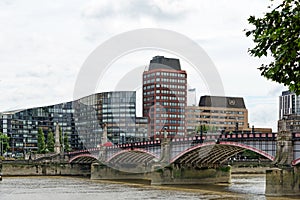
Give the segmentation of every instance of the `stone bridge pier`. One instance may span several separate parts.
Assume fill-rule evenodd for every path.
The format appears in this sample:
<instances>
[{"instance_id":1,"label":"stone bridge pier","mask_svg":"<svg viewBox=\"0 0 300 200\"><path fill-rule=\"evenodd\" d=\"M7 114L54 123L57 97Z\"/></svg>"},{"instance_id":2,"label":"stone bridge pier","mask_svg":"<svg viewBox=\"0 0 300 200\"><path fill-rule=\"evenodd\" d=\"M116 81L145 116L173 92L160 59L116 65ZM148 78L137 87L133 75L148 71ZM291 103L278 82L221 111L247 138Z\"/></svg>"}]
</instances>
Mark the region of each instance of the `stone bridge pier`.
<instances>
[{"instance_id":1,"label":"stone bridge pier","mask_svg":"<svg viewBox=\"0 0 300 200\"><path fill-rule=\"evenodd\" d=\"M276 156L273 164L277 167L266 171L266 187L265 194L268 196L281 196L296 195L300 195L300 166L295 165L295 166L292 165L294 160L295 160L294 155L294 149L295 147L292 133L284 128L278 132L276 145Z\"/></svg>"}]
</instances>

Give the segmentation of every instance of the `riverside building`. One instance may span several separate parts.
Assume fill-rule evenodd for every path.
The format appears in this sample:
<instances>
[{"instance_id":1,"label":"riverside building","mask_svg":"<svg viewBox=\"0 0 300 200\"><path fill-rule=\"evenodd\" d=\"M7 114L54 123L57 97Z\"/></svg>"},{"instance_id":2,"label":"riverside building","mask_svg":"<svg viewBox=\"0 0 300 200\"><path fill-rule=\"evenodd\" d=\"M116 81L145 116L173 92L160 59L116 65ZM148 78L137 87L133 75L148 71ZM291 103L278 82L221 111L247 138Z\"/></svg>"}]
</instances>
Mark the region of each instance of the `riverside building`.
<instances>
[{"instance_id":1,"label":"riverside building","mask_svg":"<svg viewBox=\"0 0 300 200\"><path fill-rule=\"evenodd\" d=\"M285 115L300 115L300 96L298 96L294 93L289 91L283 91L281 96L279 98L279 120L283 119Z\"/></svg>"},{"instance_id":2,"label":"riverside building","mask_svg":"<svg viewBox=\"0 0 300 200\"><path fill-rule=\"evenodd\" d=\"M143 116L148 118L148 137L153 138L163 138L163 132L166 131L170 137L183 136L185 133L185 108L187 104L187 76L186 71L182 70L179 59L170 58L166 58L162 56L155 56L150 62L149 68L143 72Z\"/></svg>"},{"instance_id":3,"label":"riverside building","mask_svg":"<svg viewBox=\"0 0 300 200\"><path fill-rule=\"evenodd\" d=\"M58 123L63 136L66 135L72 150L78 150L86 148L93 148L98 146L101 142L101 137L103 130L104 123L107 127L108 139L114 144L130 142L141 141L146 137L148 120L147 118L136 118L136 91L116 91L114 92L106 92L94 94L69 102L47 106L11 111L0 113L0 131L10 137L10 147L9 152L12 154L25 154L31 151L37 151L37 137L39 127L43 130L46 141L49 131L55 132L56 123Z\"/></svg>"},{"instance_id":4,"label":"riverside building","mask_svg":"<svg viewBox=\"0 0 300 200\"><path fill-rule=\"evenodd\" d=\"M248 128L248 111L246 108L243 98L237 97L232 97L210 96L201 96L198 106L188 106L186 109L186 120L187 132L190 133L194 132L196 128L202 125L212 128L216 130L225 131L244 130Z\"/></svg>"}]
</instances>

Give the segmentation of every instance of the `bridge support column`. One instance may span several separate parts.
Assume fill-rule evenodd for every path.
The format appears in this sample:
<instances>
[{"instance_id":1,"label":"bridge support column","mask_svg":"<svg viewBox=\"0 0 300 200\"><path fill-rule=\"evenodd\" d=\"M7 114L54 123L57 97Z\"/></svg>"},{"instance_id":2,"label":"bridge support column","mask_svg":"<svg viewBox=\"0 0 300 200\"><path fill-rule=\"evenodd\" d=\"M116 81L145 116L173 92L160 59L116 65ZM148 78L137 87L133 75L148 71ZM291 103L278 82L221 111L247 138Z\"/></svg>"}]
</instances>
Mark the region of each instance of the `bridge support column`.
<instances>
[{"instance_id":1,"label":"bridge support column","mask_svg":"<svg viewBox=\"0 0 300 200\"><path fill-rule=\"evenodd\" d=\"M231 168L230 166L222 167L215 169L206 169L184 168L175 168L172 166L174 165L163 168L164 169L159 169L152 173L151 180L151 184L154 185L174 185L178 184L182 185L199 184L209 184L226 183L230 183L231 181Z\"/></svg>"},{"instance_id":2,"label":"bridge support column","mask_svg":"<svg viewBox=\"0 0 300 200\"><path fill-rule=\"evenodd\" d=\"M286 121L282 119L281 124L282 129L278 133L277 137L276 150L276 156L273 163L279 168L268 170L266 172L266 187L265 194L269 196L277 196L296 195L300 195L300 167L292 166L292 162L294 159L293 151L294 151L292 136L292 133L286 129Z\"/></svg>"},{"instance_id":3,"label":"bridge support column","mask_svg":"<svg viewBox=\"0 0 300 200\"><path fill-rule=\"evenodd\" d=\"M266 190L265 192L267 196L279 196L296 195L300 195L300 167L285 167L287 168L279 169L279 168L268 170L266 172Z\"/></svg>"},{"instance_id":4,"label":"bridge support column","mask_svg":"<svg viewBox=\"0 0 300 200\"><path fill-rule=\"evenodd\" d=\"M230 166L226 167L221 167L217 169L205 169L183 168L176 168L172 165L167 167L161 168L157 166L159 168L154 167L152 172L138 173L133 173L122 171L117 170L119 169L114 169L100 163L93 163L91 167L91 179L96 180L124 180L128 181L133 180L141 180L146 181L152 185L178 185L205 184L230 183L231 177L231 170Z\"/></svg>"}]
</instances>

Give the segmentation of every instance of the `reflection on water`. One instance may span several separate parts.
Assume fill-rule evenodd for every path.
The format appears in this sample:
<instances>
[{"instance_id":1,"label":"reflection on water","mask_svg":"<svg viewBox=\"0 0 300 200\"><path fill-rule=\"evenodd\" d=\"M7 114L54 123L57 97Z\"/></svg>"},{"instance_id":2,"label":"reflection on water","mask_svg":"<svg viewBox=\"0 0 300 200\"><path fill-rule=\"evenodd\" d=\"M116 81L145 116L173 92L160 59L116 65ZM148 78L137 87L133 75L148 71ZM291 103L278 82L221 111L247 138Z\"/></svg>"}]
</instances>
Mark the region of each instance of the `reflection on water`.
<instances>
[{"instance_id":1,"label":"reflection on water","mask_svg":"<svg viewBox=\"0 0 300 200\"><path fill-rule=\"evenodd\" d=\"M99 181L95 181L79 178L57 177L33 177L11 178L4 178L2 182L0 182L0 200L35 200L73 200L120 199L128 199L132 200L137 199L178 199L182 200L187 199L249 199L265 199L269 200L274 199L283 199L281 198L267 198L264 196L265 184L265 178L262 174L261 176L233 176L231 185L224 185L210 186L206 185L194 186L172 186L164 187L135 184L125 184Z\"/></svg>"}]
</instances>

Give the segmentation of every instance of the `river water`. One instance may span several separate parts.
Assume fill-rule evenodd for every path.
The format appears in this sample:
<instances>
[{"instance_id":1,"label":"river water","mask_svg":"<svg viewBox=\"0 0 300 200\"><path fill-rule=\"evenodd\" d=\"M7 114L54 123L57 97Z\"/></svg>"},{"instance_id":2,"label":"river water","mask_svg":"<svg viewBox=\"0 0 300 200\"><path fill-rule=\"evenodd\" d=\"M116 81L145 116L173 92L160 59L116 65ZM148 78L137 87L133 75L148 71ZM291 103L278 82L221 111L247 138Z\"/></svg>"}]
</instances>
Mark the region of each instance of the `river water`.
<instances>
[{"instance_id":1,"label":"river water","mask_svg":"<svg viewBox=\"0 0 300 200\"><path fill-rule=\"evenodd\" d=\"M128 199L132 200L145 199L178 199L182 200L199 199L239 199L264 200L291 199L289 198L268 198L264 196L265 184L265 175L254 175L240 176L232 176L232 184L228 185L222 185L210 186L206 185L194 186L152 186L143 184L129 183L120 183L105 181L98 181L81 178L59 177L4 177L3 181L0 184L0 200L103 200L110 199L108 200Z\"/></svg>"}]
</instances>

